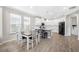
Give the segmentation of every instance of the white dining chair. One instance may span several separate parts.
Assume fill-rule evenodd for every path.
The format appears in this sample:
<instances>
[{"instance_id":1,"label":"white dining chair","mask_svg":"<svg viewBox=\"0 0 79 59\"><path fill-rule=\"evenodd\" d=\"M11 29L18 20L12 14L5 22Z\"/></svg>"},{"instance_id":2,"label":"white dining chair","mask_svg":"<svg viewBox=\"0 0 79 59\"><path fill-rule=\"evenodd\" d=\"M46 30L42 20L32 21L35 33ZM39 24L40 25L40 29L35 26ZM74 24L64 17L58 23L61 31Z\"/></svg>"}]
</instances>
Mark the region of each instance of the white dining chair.
<instances>
[{"instance_id":1,"label":"white dining chair","mask_svg":"<svg viewBox=\"0 0 79 59\"><path fill-rule=\"evenodd\" d=\"M17 42L22 48L24 41L23 39L22 41L22 36L21 32L17 32L16 37L17 35Z\"/></svg>"},{"instance_id":2,"label":"white dining chair","mask_svg":"<svg viewBox=\"0 0 79 59\"><path fill-rule=\"evenodd\" d=\"M38 36L36 31L34 29L32 32L32 35L36 45L38 45Z\"/></svg>"},{"instance_id":3,"label":"white dining chair","mask_svg":"<svg viewBox=\"0 0 79 59\"><path fill-rule=\"evenodd\" d=\"M32 33L33 37L35 41L35 42L37 46L39 42L40 44L40 33L38 33L38 30L33 30Z\"/></svg>"}]
</instances>

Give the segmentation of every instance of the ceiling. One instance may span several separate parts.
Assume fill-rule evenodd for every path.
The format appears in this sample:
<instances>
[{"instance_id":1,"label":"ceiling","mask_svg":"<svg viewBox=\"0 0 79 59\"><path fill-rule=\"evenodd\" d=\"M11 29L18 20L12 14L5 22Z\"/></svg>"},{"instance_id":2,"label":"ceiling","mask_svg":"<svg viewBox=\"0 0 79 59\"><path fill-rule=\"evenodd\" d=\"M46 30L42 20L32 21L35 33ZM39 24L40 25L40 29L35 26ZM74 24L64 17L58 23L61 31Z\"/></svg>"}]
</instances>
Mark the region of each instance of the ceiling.
<instances>
[{"instance_id":1,"label":"ceiling","mask_svg":"<svg viewBox=\"0 0 79 59\"><path fill-rule=\"evenodd\" d=\"M52 19L63 16L64 15L68 12L69 12L69 8L73 9L70 7L72 6L10 6L10 7L23 11L31 14L36 16L43 17L48 19Z\"/></svg>"}]
</instances>

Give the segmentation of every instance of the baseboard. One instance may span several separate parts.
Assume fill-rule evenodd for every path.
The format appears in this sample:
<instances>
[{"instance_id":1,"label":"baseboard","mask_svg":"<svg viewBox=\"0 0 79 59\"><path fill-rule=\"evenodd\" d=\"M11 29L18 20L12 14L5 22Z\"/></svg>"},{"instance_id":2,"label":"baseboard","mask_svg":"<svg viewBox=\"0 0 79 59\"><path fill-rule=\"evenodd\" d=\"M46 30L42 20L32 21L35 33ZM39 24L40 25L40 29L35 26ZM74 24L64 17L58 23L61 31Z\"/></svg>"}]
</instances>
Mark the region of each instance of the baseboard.
<instances>
[{"instance_id":1,"label":"baseboard","mask_svg":"<svg viewBox=\"0 0 79 59\"><path fill-rule=\"evenodd\" d=\"M8 40L0 43L0 45L2 45L9 42L13 41L15 39L10 39L12 40Z\"/></svg>"}]
</instances>

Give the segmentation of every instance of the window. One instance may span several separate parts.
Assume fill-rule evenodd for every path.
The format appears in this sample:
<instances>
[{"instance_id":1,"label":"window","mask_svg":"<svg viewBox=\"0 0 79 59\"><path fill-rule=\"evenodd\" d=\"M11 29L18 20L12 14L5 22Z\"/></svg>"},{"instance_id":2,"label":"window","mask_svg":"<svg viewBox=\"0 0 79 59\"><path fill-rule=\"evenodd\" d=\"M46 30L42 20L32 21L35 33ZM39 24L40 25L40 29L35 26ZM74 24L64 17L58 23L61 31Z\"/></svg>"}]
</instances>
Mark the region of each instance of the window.
<instances>
[{"instance_id":1,"label":"window","mask_svg":"<svg viewBox=\"0 0 79 59\"><path fill-rule=\"evenodd\" d=\"M14 14L10 14L10 33L15 33L20 31L21 29L21 16L19 15Z\"/></svg>"},{"instance_id":2,"label":"window","mask_svg":"<svg viewBox=\"0 0 79 59\"><path fill-rule=\"evenodd\" d=\"M24 17L24 31L25 31L29 30L30 26L29 27L30 23L30 17Z\"/></svg>"}]
</instances>

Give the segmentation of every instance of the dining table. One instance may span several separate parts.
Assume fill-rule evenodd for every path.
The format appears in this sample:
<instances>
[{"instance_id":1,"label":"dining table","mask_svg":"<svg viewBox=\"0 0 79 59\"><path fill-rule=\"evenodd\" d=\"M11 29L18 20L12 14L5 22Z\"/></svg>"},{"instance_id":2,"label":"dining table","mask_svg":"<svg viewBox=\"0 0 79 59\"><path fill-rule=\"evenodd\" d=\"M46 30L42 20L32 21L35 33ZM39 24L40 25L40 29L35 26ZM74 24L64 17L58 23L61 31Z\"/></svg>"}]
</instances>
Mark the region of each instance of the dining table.
<instances>
[{"instance_id":1,"label":"dining table","mask_svg":"<svg viewBox=\"0 0 79 59\"><path fill-rule=\"evenodd\" d=\"M32 34L22 34L22 37L26 37L27 45L27 50L29 50L29 45L30 41L29 37L32 37ZM33 43L32 42L32 44L33 44ZM33 47L33 46L32 45L32 47Z\"/></svg>"}]
</instances>

